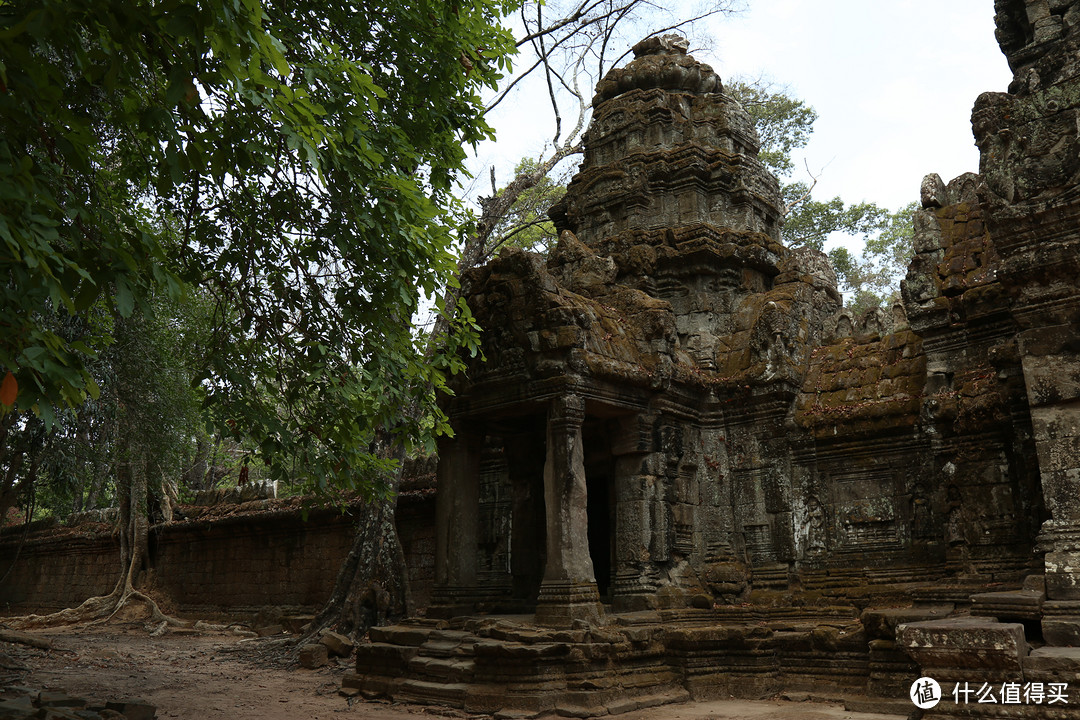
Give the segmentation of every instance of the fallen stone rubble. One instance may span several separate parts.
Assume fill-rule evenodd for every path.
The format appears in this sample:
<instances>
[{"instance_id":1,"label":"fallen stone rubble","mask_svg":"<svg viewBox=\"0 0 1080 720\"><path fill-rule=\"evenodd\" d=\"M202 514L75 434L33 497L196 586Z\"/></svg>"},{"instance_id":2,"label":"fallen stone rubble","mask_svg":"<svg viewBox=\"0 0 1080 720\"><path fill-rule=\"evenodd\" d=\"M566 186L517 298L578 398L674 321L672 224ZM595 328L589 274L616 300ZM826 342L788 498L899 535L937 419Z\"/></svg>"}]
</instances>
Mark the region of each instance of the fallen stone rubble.
<instances>
[{"instance_id":1,"label":"fallen stone rubble","mask_svg":"<svg viewBox=\"0 0 1080 720\"><path fill-rule=\"evenodd\" d=\"M36 720L153 720L157 717L156 707L141 700L112 700L100 702L59 692L18 686L7 686L0 689L0 720L26 720L32 718Z\"/></svg>"}]
</instances>

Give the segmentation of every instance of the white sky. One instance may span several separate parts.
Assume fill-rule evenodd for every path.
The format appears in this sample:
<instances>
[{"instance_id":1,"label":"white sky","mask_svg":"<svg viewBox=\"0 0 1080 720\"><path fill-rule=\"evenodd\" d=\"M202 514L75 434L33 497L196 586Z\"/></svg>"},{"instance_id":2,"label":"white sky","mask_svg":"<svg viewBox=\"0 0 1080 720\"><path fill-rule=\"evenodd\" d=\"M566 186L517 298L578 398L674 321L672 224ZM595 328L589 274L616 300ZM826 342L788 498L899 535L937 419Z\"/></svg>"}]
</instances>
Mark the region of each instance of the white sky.
<instances>
[{"instance_id":1,"label":"white sky","mask_svg":"<svg viewBox=\"0 0 1080 720\"><path fill-rule=\"evenodd\" d=\"M691 55L712 65L725 83L733 78L765 76L815 108L819 116L805 158L820 181L813 195L822 200L838 195L850 203L868 200L893 209L918 199L920 181L925 174L937 171L946 181L966 171L978 171L978 154L971 135L970 110L982 91L1005 91L1012 76L994 38L993 0L748 0L746 13L716 19L691 47ZM524 155L539 154L552 124L539 87L514 96L491 116L499 141L482 145L472 162L479 194L490 193L487 167L495 165L499 185L509 181L514 163Z\"/></svg>"},{"instance_id":2,"label":"white sky","mask_svg":"<svg viewBox=\"0 0 1080 720\"><path fill-rule=\"evenodd\" d=\"M724 81L736 75L763 76L790 87L791 93L814 107L819 117L806 152L810 168L821 177L814 196L824 199L839 195L849 203L867 200L895 208L917 199L922 176L937 171L946 182L965 171L978 171L978 152L971 134L970 111L980 92L1006 90L1012 75L994 37L993 0L749 0L749 12L713 23L713 48L691 53L712 65Z\"/></svg>"}]
</instances>

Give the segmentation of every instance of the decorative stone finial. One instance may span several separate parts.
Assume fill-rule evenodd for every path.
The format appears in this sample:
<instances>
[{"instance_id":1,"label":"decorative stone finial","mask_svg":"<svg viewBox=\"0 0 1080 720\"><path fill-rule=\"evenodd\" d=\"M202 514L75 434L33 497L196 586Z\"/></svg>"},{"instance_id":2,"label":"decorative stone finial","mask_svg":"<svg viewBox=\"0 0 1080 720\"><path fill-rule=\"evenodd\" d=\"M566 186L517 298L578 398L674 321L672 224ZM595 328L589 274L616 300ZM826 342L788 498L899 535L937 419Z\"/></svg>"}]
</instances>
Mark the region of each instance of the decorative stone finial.
<instances>
[{"instance_id":1,"label":"decorative stone finial","mask_svg":"<svg viewBox=\"0 0 1080 720\"><path fill-rule=\"evenodd\" d=\"M687 55L689 44L687 39L675 34L666 34L660 37L655 36L646 38L634 45L633 50L635 57L640 57L646 55Z\"/></svg>"},{"instance_id":2,"label":"decorative stone finial","mask_svg":"<svg viewBox=\"0 0 1080 720\"><path fill-rule=\"evenodd\" d=\"M689 44L686 39L673 34L657 37L649 37L636 44L633 49L636 57L626 67L613 69L597 85L593 106L597 107L600 103L635 89L647 90L656 88L672 91L700 94L722 92L722 84L720 79L709 65L697 61L687 54Z\"/></svg>"}]
</instances>

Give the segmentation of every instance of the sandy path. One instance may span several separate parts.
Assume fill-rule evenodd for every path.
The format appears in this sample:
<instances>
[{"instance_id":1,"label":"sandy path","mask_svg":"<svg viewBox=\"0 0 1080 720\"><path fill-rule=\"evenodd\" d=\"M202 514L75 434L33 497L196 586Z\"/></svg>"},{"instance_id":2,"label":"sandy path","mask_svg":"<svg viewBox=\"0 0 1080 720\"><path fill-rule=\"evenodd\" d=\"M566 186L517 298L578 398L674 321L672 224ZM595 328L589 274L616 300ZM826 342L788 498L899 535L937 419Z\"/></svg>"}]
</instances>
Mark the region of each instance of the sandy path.
<instances>
[{"instance_id":1,"label":"sandy path","mask_svg":"<svg viewBox=\"0 0 1080 720\"><path fill-rule=\"evenodd\" d=\"M450 709L350 701L338 694L341 678L348 666L345 660L317 670L290 669L282 666L267 640L246 640L227 633L169 634L154 639L141 626L109 627L52 630L38 633L53 640L56 649L47 651L0 643L0 653L5 653L29 667L18 682L36 688L57 690L95 700L143 699L157 706L159 719L204 720L326 720L347 716L379 720L419 720L425 717L478 717ZM804 702L730 700L666 706L617 716L622 720L898 720L898 716L848 712L838 706ZM10 675L1 684L13 684Z\"/></svg>"}]
</instances>

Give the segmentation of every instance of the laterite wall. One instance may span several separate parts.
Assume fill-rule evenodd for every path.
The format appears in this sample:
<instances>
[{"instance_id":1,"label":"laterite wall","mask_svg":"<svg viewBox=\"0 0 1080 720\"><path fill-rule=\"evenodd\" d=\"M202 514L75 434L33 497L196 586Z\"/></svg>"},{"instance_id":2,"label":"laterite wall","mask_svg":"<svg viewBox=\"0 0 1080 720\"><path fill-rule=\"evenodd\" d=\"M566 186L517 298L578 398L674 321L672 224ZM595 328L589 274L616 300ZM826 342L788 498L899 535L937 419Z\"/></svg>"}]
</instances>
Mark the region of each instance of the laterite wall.
<instances>
[{"instance_id":1,"label":"laterite wall","mask_svg":"<svg viewBox=\"0 0 1080 720\"><path fill-rule=\"evenodd\" d=\"M223 517L188 520L155 526L151 531L150 548L156 591L170 601L174 611L185 613L250 613L268 607L315 610L328 596L353 540L356 518L328 510L311 511L306 520L297 509L242 513ZM74 606L91 596L109 593L119 574L119 542L103 524L84 529L59 527L31 533L21 544L22 532L10 530L0 535L0 575L12 568L0 586L0 611L39 612ZM434 567L434 493L419 493L401 497L398 507L398 524L406 555L415 600L422 605L429 599Z\"/></svg>"}]
</instances>

